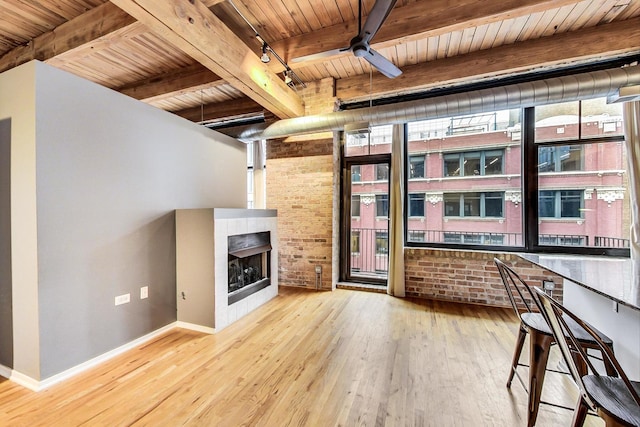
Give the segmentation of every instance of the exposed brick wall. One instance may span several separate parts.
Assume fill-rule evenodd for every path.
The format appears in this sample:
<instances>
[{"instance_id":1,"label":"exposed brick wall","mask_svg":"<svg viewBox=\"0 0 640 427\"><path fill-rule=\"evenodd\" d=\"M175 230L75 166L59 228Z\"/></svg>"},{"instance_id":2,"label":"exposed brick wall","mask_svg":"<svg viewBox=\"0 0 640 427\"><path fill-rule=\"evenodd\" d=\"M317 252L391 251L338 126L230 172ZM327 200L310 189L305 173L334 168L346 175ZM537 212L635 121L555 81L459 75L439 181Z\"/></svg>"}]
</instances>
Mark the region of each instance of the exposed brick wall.
<instances>
[{"instance_id":1,"label":"exposed brick wall","mask_svg":"<svg viewBox=\"0 0 640 427\"><path fill-rule=\"evenodd\" d=\"M332 230L333 166L332 141L319 140L291 143L270 140L267 145L267 166L266 170L267 190L267 208L278 209L279 267L279 284L283 286L294 286L312 288L316 287L315 265L322 266L321 289L331 290Z\"/></svg>"},{"instance_id":2,"label":"exposed brick wall","mask_svg":"<svg viewBox=\"0 0 640 427\"><path fill-rule=\"evenodd\" d=\"M555 281L554 297L562 302L562 278L536 266L513 254L500 254L485 252L449 250L421 249L405 249L405 283L407 296L431 299L439 299L459 302L498 306L510 307L510 301L493 260L496 256L515 270L522 279L531 285L542 286L542 279Z\"/></svg>"},{"instance_id":3,"label":"exposed brick wall","mask_svg":"<svg viewBox=\"0 0 640 427\"><path fill-rule=\"evenodd\" d=\"M301 91L301 96L305 104L305 115L311 115L328 113L334 111L336 103L335 88L335 80L332 78L326 78L321 80L308 83L306 88Z\"/></svg>"}]
</instances>

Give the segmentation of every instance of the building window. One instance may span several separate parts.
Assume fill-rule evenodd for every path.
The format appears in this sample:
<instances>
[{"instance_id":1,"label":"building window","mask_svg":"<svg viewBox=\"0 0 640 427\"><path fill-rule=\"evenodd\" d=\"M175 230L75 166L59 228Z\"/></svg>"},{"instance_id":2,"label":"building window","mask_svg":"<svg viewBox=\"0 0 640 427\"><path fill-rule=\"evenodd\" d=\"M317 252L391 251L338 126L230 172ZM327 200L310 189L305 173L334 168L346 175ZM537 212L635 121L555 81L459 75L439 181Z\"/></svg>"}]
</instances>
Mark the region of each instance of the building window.
<instances>
[{"instance_id":1,"label":"building window","mask_svg":"<svg viewBox=\"0 0 640 427\"><path fill-rule=\"evenodd\" d=\"M354 182L360 182L361 180L361 166L359 165L352 165L351 168L351 181Z\"/></svg>"},{"instance_id":2,"label":"building window","mask_svg":"<svg viewBox=\"0 0 640 427\"><path fill-rule=\"evenodd\" d=\"M463 244L486 245L502 245L504 242L504 235L497 233L450 233L444 232L444 242L447 243Z\"/></svg>"},{"instance_id":3,"label":"building window","mask_svg":"<svg viewBox=\"0 0 640 427\"><path fill-rule=\"evenodd\" d=\"M388 217L389 211L389 200L388 195L384 194L380 195L376 195L376 216L379 217Z\"/></svg>"},{"instance_id":4,"label":"building window","mask_svg":"<svg viewBox=\"0 0 640 427\"><path fill-rule=\"evenodd\" d=\"M388 253L388 232L386 231L376 231L376 254L379 255L387 255Z\"/></svg>"},{"instance_id":5,"label":"building window","mask_svg":"<svg viewBox=\"0 0 640 427\"><path fill-rule=\"evenodd\" d=\"M388 181L389 179L389 165L385 163L383 164L377 164L376 167L376 180L381 181Z\"/></svg>"},{"instance_id":6,"label":"building window","mask_svg":"<svg viewBox=\"0 0 640 427\"><path fill-rule=\"evenodd\" d=\"M352 231L351 234L351 253L354 254L359 254L360 252L360 231Z\"/></svg>"},{"instance_id":7,"label":"building window","mask_svg":"<svg viewBox=\"0 0 640 427\"><path fill-rule=\"evenodd\" d=\"M539 237L539 245L565 246L585 246L585 236L565 235L545 235L541 234Z\"/></svg>"},{"instance_id":8,"label":"building window","mask_svg":"<svg viewBox=\"0 0 640 427\"><path fill-rule=\"evenodd\" d=\"M425 217L425 193L419 193L417 194L409 194L409 217Z\"/></svg>"},{"instance_id":9,"label":"building window","mask_svg":"<svg viewBox=\"0 0 640 427\"><path fill-rule=\"evenodd\" d=\"M488 192L484 193L448 193L444 195L444 215L447 217L503 217L504 193L500 192Z\"/></svg>"},{"instance_id":10,"label":"building window","mask_svg":"<svg viewBox=\"0 0 640 427\"><path fill-rule=\"evenodd\" d=\"M425 177L425 155L414 155L409 157L409 179L421 178Z\"/></svg>"},{"instance_id":11,"label":"building window","mask_svg":"<svg viewBox=\"0 0 640 427\"><path fill-rule=\"evenodd\" d=\"M584 191L580 190L543 190L539 192L539 218L581 218L582 216Z\"/></svg>"},{"instance_id":12,"label":"building window","mask_svg":"<svg viewBox=\"0 0 640 427\"><path fill-rule=\"evenodd\" d=\"M425 231L415 230L410 230L409 233L409 241L416 242L425 242L425 236L426 232Z\"/></svg>"},{"instance_id":13,"label":"building window","mask_svg":"<svg viewBox=\"0 0 640 427\"><path fill-rule=\"evenodd\" d=\"M351 199L351 216L354 217L360 217L360 209L361 205L360 200L360 195L353 195Z\"/></svg>"},{"instance_id":14,"label":"building window","mask_svg":"<svg viewBox=\"0 0 640 427\"><path fill-rule=\"evenodd\" d=\"M495 175L503 173L503 150L491 150L489 151L483 151L456 153L444 154L444 176L448 177L463 176L476 176Z\"/></svg>"},{"instance_id":15,"label":"building window","mask_svg":"<svg viewBox=\"0 0 640 427\"><path fill-rule=\"evenodd\" d=\"M538 147L538 164L539 172L557 172L578 171L583 170L583 151L581 145L562 145L558 146L542 146Z\"/></svg>"}]
</instances>

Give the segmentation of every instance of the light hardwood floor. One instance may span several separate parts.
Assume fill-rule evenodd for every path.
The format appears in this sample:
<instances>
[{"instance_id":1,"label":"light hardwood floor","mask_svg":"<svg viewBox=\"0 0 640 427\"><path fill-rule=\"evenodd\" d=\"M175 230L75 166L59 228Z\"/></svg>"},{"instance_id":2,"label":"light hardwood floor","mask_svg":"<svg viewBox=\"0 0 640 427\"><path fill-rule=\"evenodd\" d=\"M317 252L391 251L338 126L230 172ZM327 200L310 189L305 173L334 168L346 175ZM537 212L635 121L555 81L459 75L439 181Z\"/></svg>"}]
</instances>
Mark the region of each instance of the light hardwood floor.
<instances>
[{"instance_id":1,"label":"light hardwood floor","mask_svg":"<svg viewBox=\"0 0 640 427\"><path fill-rule=\"evenodd\" d=\"M318 292L281 287L280 296L214 336L176 328L153 341L37 394L5 380L0 383L0 425L7 426L309 426L526 426L526 394L516 380L509 391L505 386L517 328L516 318L509 310L432 301L399 299L382 294L345 290ZM573 405L568 379L558 374L548 374L543 398ZM537 426L569 426L571 412L542 404ZM603 426L599 419L589 416L586 426Z\"/></svg>"}]
</instances>

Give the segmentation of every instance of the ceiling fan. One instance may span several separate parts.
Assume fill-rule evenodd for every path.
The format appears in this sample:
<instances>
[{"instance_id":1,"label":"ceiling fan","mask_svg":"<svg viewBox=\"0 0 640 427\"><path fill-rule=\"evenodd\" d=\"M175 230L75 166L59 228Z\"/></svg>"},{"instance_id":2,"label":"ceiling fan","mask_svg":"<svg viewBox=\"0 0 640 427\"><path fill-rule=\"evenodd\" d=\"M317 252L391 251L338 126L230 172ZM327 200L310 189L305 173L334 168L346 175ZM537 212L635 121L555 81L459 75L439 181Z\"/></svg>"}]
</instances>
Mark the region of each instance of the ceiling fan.
<instances>
[{"instance_id":1,"label":"ceiling fan","mask_svg":"<svg viewBox=\"0 0 640 427\"><path fill-rule=\"evenodd\" d=\"M402 74L402 71L386 58L370 47L370 42L380 28L395 5L396 0L376 0L374 5L363 26L362 25L362 0L359 0L358 22L359 32L355 37L351 39L349 46L342 48L291 59L292 63L308 60L329 57L343 52L350 51L357 57L363 58L384 75L390 78L394 78Z\"/></svg>"}]
</instances>

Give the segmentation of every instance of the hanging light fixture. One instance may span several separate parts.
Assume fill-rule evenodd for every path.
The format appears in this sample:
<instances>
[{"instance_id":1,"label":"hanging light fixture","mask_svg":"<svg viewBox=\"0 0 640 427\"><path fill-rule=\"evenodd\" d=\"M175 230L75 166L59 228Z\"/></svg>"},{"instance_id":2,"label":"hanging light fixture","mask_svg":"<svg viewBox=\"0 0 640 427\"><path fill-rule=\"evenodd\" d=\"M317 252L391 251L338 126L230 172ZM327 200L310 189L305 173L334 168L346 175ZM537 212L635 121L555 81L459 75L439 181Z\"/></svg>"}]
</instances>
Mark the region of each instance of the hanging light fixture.
<instances>
[{"instance_id":1,"label":"hanging light fixture","mask_svg":"<svg viewBox=\"0 0 640 427\"><path fill-rule=\"evenodd\" d=\"M270 54L272 54L275 58L285 69L283 73L284 81L290 88L296 89L296 85L299 84L302 88L306 88L306 84L299 77L278 54L262 37L255 28L240 11L233 2L232 0L227 0L239 15L253 31L255 33L255 37L262 45L262 53L260 60L265 64L270 62Z\"/></svg>"},{"instance_id":2,"label":"hanging light fixture","mask_svg":"<svg viewBox=\"0 0 640 427\"><path fill-rule=\"evenodd\" d=\"M285 84L289 85L293 82L292 81L290 70L285 70L283 74L284 74L284 80Z\"/></svg>"},{"instance_id":3,"label":"hanging light fixture","mask_svg":"<svg viewBox=\"0 0 640 427\"><path fill-rule=\"evenodd\" d=\"M263 42L262 47L262 52L261 61L264 63L268 63L270 62L270 58L267 51L268 47L266 42Z\"/></svg>"}]
</instances>

